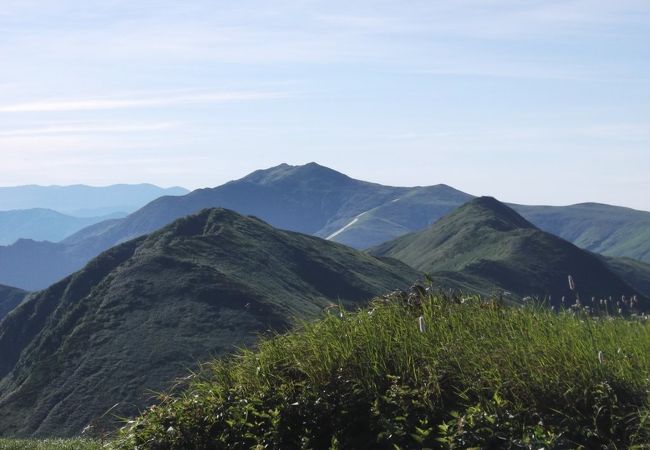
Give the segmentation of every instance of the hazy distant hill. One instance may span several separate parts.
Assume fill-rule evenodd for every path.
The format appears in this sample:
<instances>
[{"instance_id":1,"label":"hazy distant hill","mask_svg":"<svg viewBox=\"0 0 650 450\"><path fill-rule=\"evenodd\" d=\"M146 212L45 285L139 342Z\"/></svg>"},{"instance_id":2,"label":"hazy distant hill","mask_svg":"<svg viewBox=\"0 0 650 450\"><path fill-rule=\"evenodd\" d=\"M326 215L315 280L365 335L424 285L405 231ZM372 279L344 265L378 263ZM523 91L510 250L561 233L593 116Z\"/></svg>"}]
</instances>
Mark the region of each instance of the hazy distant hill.
<instances>
[{"instance_id":1,"label":"hazy distant hill","mask_svg":"<svg viewBox=\"0 0 650 450\"><path fill-rule=\"evenodd\" d=\"M44 186L32 185L9 187L0 187L0 210L19 210L39 208L48 209L75 216L92 217L109 215L115 213L130 213L156 198L167 195L185 195L188 191L182 187L162 188L149 184L142 184L132 185L120 184L111 186L99 187L82 185L62 186Z\"/></svg>"},{"instance_id":2,"label":"hazy distant hill","mask_svg":"<svg viewBox=\"0 0 650 450\"><path fill-rule=\"evenodd\" d=\"M0 285L0 321L12 310L22 301L27 294L25 291L11 287Z\"/></svg>"},{"instance_id":3,"label":"hazy distant hill","mask_svg":"<svg viewBox=\"0 0 650 450\"><path fill-rule=\"evenodd\" d=\"M630 285L637 290L643 293L646 297L650 298L650 264L635 260L630 258L604 257L603 259L611 270L622 278Z\"/></svg>"},{"instance_id":4,"label":"hazy distant hill","mask_svg":"<svg viewBox=\"0 0 650 450\"><path fill-rule=\"evenodd\" d=\"M572 242L578 246L594 252L612 256L625 256L639 260L650 262L650 212L596 203L583 203L574 205L560 207L554 206L531 206L517 205L513 206L517 211L540 228Z\"/></svg>"},{"instance_id":5,"label":"hazy distant hill","mask_svg":"<svg viewBox=\"0 0 650 450\"><path fill-rule=\"evenodd\" d=\"M562 296L574 300L567 281L568 275L572 275L584 300L592 296L617 298L641 293L625 282L604 263L601 258L549 233L540 230L507 206L490 197L481 197L467 203L425 230L400 237L370 250L373 255L394 257L417 269L439 276L450 276L472 290L486 294L494 292L496 288L511 292L519 297L530 296L542 298L551 296L556 305Z\"/></svg>"},{"instance_id":6,"label":"hazy distant hill","mask_svg":"<svg viewBox=\"0 0 650 450\"><path fill-rule=\"evenodd\" d=\"M0 284L11 285L30 291L35 291L44 288L77 270L101 251L87 246L71 246L48 242L39 242L28 239L21 239L11 245L4 247L0 246Z\"/></svg>"},{"instance_id":7,"label":"hazy distant hill","mask_svg":"<svg viewBox=\"0 0 650 450\"><path fill-rule=\"evenodd\" d=\"M362 249L426 228L474 197L445 185L406 188L385 186L353 179L333 170L313 163L300 166L282 165L254 172L243 178L215 188L198 190L183 196L158 198L124 219L102 222L83 229L68 238L59 246L33 244L0 248L0 282L31 290L42 288L81 267L92 257L116 244L156 230L178 218L209 207L224 207L246 214L254 215L279 228L311 234ZM528 206L514 205L524 216L544 230L552 232L587 248L610 256L632 256L649 258L650 240L643 237L649 228L650 213L605 205L578 205L563 207ZM24 275L34 264L43 268L39 273ZM14 258L10 265L7 261L8 257Z\"/></svg>"},{"instance_id":8,"label":"hazy distant hill","mask_svg":"<svg viewBox=\"0 0 650 450\"><path fill-rule=\"evenodd\" d=\"M39 241L46 241L57 242L86 227L111 218L121 218L122 214L117 213L110 217L105 216L99 217L74 217L51 210L38 208L23 210L0 211L0 245L11 245L19 239L31 239Z\"/></svg>"},{"instance_id":9,"label":"hazy distant hill","mask_svg":"<svg viewBox=\"0 0 650 450\"><path fill-rule=\"evenodd\" d=\"M472 199L472 196L445 185L409 188L399 192L395 198L378 206L364 211L352 219L348 216L341 220L331 222L315 234L358 248L367 248L408 233L425 228L460 205Z\"/></svg>"},{"instance_id":10,"label":"hazy distant hill","mask_svg":"<svg viewBox=\"0 0 650 450\"><path fill-rule=\"evenodd\" d=\"M395 260L381 260L342 245L297 233L278 230L259 220L221 209L211 209L179 220L150 235L114 247L93 260L82 270L42 292L34 294L0 325L0 435L72 435L119 402L111 414L124 415L134 413L136 407L146 404L147 392L165 389L170 381L201 361L254 342L258 334L270 329L283 330L291 324L294 317L315 317L330 303L355 305L393 289L405 287L418 278L418 272Z\"/></svg>"}]
</instances>

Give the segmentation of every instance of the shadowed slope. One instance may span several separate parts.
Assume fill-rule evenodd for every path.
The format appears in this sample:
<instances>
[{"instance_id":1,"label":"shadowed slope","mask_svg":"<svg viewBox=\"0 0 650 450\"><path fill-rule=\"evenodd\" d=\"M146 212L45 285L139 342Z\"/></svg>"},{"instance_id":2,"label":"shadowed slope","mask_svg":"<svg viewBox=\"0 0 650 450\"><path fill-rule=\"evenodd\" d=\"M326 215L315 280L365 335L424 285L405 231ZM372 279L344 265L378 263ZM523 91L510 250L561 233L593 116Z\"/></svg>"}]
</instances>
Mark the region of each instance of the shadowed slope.
<instances>
[{"instance_id":1,"label":"shadowed slope","mask_svg":"<svg viewBox=\"0 0 650 450\"><path fill-rule=\"evenodd\" d=\"M82 270L42 292L35 294L0 325L0 433L7 435L68 435L76 433L119 401L112 414L128 415L147 403L146 390L164 390L173 378L182 374L199 361L232 351L235 347L253 344L258 334L270 329L283 330L290 326L294 318L315 317L329 303L360 304L375 295L407 285L417 278L417 272L394 260L383 261L341 245L300 234L278 230L257 219L244 217L228 210L214 209L181 219L150 235L116 246L93 260Z\"/></svg>"},{"instance_id":2,"label":"shadowed slope","mask_svg":"<svg viewBox=\"0 0 650 450\"><path fill-rule=\"evenodd\" d=\"M0 321L23 300L27 294L25 291L15 288L7 286L0 285Z\"/></svg>"},{"instance_id":3,"label":"shadowed slope","mask_svg":"<svg viewBox=\"0 0 650 450\"><path fill-rule=\"evenodd\" d=\"M650 299L650 264L629 258L623 258L603 257L603 259L607 265L611 270L622 278L631 286Z\"/></svg>"}]
</instances>

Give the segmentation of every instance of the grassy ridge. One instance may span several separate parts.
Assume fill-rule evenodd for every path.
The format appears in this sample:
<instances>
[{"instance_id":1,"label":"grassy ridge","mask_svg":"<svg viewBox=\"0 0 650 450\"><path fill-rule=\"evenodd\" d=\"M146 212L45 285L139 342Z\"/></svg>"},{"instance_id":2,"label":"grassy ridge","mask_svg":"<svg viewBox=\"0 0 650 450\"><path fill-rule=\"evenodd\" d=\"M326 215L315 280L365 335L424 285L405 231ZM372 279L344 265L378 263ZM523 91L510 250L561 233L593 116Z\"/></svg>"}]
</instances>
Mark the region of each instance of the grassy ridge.
<instances>
[{"instance_id":1,"label":"grassy ridge","mask_svg":"<svg viewBox=\"0 0 650 450\"><path fill-rule=\"evenodd\" d=\"M370 307L354 314L335 310L318 322L306 324L298 331L263 341L257 351L246 351L229 361L216 361L195 377L181 396L162 396L160 405L151 408L124 428L118 447L128 449L317 448L465 448L479 445L483 448L602 448L635 448L650 440L649 406L650 330L645 321L619 318L590 318L574 312L556 313L537 307L512 308L476 298L464 299L418 293L400 293L374 301Z\"/></svg>"},{"instance_id":2,"label":"grassy ridge","mask_svg":"<svg viewBox=\"0 0 650 450\"><path fill-rule=\"evenodd\" d=\"M111 415L131 416L150 404L150 391L168 390L170 381L197 367L196 363L231 353L238 347L254 345L259 334L271 330L285 330L292 326L294 318L316 318L329 303L340 301L347 305L364 305L376 295L397 288L407 287L419 276L418 272L397 261L377 259L344 246L301 234L277 230L259 220L220 209L212 209L181 219L148 236L116 246L93 260L82 270L42 292L35 293L0 324L0 435L10 437L75 437L88 425L108 430L118 426Z\"/></svg>"}]
</instances>

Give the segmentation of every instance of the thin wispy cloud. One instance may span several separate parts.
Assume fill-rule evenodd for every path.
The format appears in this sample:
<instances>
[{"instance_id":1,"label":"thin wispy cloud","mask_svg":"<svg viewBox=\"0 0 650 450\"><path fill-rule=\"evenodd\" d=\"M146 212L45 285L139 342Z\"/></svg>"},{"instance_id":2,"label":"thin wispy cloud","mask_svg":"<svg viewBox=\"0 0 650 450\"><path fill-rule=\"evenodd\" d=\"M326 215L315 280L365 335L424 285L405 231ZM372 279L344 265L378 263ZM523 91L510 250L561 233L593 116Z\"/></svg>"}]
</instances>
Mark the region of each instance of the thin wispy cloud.
<instances>
[{"instance_id":1,"label":"thin wispy cloud","mask_svg":"<svg viewBox=\"0 0 650 450\"><path fill-rule=\"evenodd\" d=\"M0 113L50 112L86 111L160 107L165 106L177 106L207 103L220 103L265 100L282 98L286 97L288 93L272 92L262 92L233 91L229 92L215 92L192 94L136 98L99 98L77 99L58 99L43 101L38 101L0 105Z\"/></svg>"},{"instance_id":2,"label":"thin wispy cloud","mask_svg":"<svg viewBox=\"0 0 650 450\"><path fill-rule=\"evenodd\" d=\"M318 161L366 179L395 184L443 182L482 195L495 179L503 180L503 190L543 200L550 183L513 183L513 173L525 179L546 179L550 170L562 181L574 176L560 173L564 167L580 166L585 177L573 184L599 195L605 188L592 180L609 171L624 173L631 179L647 179L650 155L647 149L650 102L650 5L647 0L479 0L346 1L336 0L241 0L236 2L152 0L0 0L0 59L3 68L0 77L0 180L22 176L21 182L45 183L49 176L75 183L79 173L115 182L141 178L159 154L182 155L185 164L157 164L156 177L145 180L162 184L217 185L245 172L276 163ZM544 201L553 202L562 193L559 187ZM40 164L37 174L26 169L34 160ZM12 170L7 154L15 164L24 163L20 170ZM616 192L625 204L623 187ZM569 162L558 167L558 158Z\"/></svg>"},{"instance_id":3,"label":"thin wispy cloud","mask_svg":"<svg viewBox=\"0 0 650 450\"><path fill-rule=\"evenodd\" d=\"M63 124L35 127L26 127L10 129L0 129L0 138L27 137L41 136L62 135L104 134L130 133L149 132L156 132L174 129L179 124L168 122L162 123L130 124L113 124L81 123Z\"/></svg>"}]
</instances>

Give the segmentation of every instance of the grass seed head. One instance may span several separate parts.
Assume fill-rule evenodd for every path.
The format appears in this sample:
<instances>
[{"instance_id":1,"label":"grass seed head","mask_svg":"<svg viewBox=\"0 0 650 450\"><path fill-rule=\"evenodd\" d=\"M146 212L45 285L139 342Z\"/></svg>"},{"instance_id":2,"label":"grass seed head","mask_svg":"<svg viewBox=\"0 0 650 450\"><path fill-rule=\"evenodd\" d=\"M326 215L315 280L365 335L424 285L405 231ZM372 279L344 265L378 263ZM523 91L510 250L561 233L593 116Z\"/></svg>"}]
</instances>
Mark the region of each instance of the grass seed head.
<instances>
[{"instance_id":1,"label":"grass seed head","mask_svg":"<svg viewBox=\"0 0 650 450\"><path fill-rule=\"evenodd\" d=\"M419 330L422 334L423 333L426 331L426 327L424 317L422 316L421 315L418 319Z\"/></svg>"},{"instance_id":2,"label":"grass seed head","mask_svg":"<svg viewBox=\"0 0 650 450\"><path fill-rule=\"evenodd\" d=\"M568 279L569 287L571 291L575 291L576 288L574 280L572 276L570 275L568 275Z\"/></svg>"}]
</instances>

